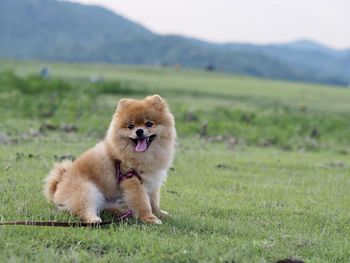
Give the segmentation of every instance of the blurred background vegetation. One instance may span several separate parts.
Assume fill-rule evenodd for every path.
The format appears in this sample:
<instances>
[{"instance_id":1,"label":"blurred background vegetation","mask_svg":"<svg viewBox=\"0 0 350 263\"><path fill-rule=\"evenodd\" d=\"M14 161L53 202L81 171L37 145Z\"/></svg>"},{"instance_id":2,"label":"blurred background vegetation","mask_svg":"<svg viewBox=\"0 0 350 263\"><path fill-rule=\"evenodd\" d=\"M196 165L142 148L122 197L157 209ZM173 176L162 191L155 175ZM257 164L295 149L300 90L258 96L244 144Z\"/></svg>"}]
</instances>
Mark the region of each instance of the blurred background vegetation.
<instances>
[{"instance_id":1,"label":"blurred background vegetation","mask_svg":"<svg viewBox=\"0 0 350 263\"><path fill-rule=\"evenodd\" d=\"M276 147L286 150L313 150L328 149L346 154L349 152L350 138L350 106L348 102L350 98L348 90L291 83L265 80L200 71L186 71L182 70L140 67L128 67L101 65L53 64L49 67L52 71L53 77L42 78L39 73L42 63L1 62L8 70L0 73L0 107L2 118L0 129L15 139L21 139L21 134L29 127L40 132L40 136L51 131L66 130L92 136L103 137L119 98L124 97L134 97L141 98L149 94L157 93L165 97L169 102L176 118L179 137L198 136L207 141L224 141L233 146L234 144L268 147Z\"/></svg>"}]
</instances>

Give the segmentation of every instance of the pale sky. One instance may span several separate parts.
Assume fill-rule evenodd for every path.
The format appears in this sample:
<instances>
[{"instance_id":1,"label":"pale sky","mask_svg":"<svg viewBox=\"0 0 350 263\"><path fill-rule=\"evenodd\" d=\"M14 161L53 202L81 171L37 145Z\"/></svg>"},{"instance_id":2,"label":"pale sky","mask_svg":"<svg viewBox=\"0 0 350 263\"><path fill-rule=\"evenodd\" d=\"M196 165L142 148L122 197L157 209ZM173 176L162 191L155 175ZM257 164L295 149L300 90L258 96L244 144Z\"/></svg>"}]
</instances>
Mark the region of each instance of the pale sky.
<instances>
[{"instance_id":1,"label":"pale sky","mask_svg":"<svg viewBox=\"0 0 350 263\"><path fill-rule=\"evenodd\" d=\"M350 0L210 0L90 0L73 0L71 1L89 4L97 4L108 8L132 20L141 24L156 33L163 34L180 34L186 36L198 38L214 42L243 42L263 44L274 43L280 43L308 38L337 49L350 48Z\"/></svg>"}]
</instances>

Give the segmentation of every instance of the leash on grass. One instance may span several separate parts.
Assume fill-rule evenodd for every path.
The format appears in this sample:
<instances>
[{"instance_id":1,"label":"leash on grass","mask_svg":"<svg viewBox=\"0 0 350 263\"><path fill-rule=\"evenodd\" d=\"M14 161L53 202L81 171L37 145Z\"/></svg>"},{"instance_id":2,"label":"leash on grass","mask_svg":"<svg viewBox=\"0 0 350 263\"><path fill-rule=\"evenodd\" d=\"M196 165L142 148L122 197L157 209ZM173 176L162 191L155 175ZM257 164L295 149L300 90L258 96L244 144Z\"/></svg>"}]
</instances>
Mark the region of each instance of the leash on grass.
<instances>
[{"instance_id":1,"label":"leash on grass","mask_svg":"<svg viewBox=\"0 0 350 263\"><path fill-rule=\"evenodd\" d=\"M0 226L3 225L18 225L37 226L41 226L62 227L100 227L98 226L108 225L117 222L121 222L128 218L132 215L132 211L130 210L123 214L115 220L102 222L100 223L93 223L73 222L68 222L48 221L20 221L4 222L0 222Z\"/></svg>"}]
</instances>

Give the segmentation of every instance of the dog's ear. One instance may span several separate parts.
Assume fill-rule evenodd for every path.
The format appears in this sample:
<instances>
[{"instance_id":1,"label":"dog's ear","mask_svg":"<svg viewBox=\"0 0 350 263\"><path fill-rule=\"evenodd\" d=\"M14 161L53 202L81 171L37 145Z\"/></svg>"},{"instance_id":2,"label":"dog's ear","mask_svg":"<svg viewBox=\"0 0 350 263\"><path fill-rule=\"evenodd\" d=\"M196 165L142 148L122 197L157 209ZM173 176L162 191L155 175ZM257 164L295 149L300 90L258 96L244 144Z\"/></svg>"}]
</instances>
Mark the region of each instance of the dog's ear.
<instances>
[{"instance_id":1,"label":"dog's ear","mask_svg":"<svg viewBox=\"0 0 350 263\"><path fill-rule=\"evenodd\" d=\"M155 103L162 103L163 101L163 100L160 95L153 95L148 97L149 100L154 102Z\"/></svg>"},{"instance_id":2,"label":"dog's ear","mask_svg":"<svg viewBox=\"0 0 350 263\"><path fill-rule=\"evenodd\" d=\"M131 101L131 99L129 99L123 98L125 99L121 99L118 103L117 110L118 111L126 107Z\"/></svg>"},{"instance_id":3,"label":"dog's ear","mask_svg":"<svg viewBox=\"0 0 350 263\"><path fill-rule=\"evenodd\" d=\"M162 97L158 95L152 95L154 96L149 96L145 99L147 100L151 103L152 107L153 107L160 110L165 109L167 108L167 104L164 99L160 98Z\"/></svg>"}]
</instances>

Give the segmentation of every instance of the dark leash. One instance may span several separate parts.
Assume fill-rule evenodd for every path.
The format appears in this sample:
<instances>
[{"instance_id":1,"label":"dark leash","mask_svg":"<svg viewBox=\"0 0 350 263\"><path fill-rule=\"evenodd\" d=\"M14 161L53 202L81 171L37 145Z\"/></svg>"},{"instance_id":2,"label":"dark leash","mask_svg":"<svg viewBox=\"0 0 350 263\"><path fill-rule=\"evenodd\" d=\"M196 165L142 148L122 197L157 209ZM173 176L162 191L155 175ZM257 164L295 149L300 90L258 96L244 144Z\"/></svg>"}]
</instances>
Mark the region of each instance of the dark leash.
<instances>
[{"instance_id":1,"label":"dark leash","mask_svg":"<svg viewBox=\"0 0 350 263\"><path fill-rule=\"evenodd\" d=\"M105 225L109 225L113 223L121 222L128 218L132 216L132 211L130 210L125 213L115 219L115 220L98 223L93 223L73 222L69 222L47 221L20 221L4 222L0 222L0 225L19 225L36 226L40 226L63 227L97 227ZM121 161L116 159L115 167L117 183L120 184L123 180L131 178L135 176L139 179L142 185L142 179L136 171L132 169L126 173L122 175L121 168Z\"/></svg>"},{"instance_id":2,"label":"dark leash","mask_svg":"<svg viewBox=\"0 0 350 263\"><path fill-rule=\"evenodd\" d=\"M82 223L76 222L65 222L47 221L15 221L11 222L0 222L0 225L18 225L37 226L42 226L61 227L96 227L104 225L111 224L112 222L113 221L104 222L97 224Z\"/></svg>"},{"instance_id":3,"label":"dark leash","mask_svg":"<svg viewBox=\"0 0 350 263\"><path fill-rule=\"evenodd\" d=\"M41 226L62 227L97 227L107 225L109 225L113 223L119 223L132 216L132 212L131 209L114 220L110 221L106 221L99 223L93 223L73 222L68 222L48 221L20 221L4 222L0 222L0 225L18 225L37 226Z\"/></svg>"}]
</instances>

